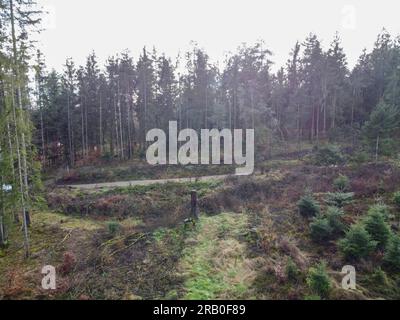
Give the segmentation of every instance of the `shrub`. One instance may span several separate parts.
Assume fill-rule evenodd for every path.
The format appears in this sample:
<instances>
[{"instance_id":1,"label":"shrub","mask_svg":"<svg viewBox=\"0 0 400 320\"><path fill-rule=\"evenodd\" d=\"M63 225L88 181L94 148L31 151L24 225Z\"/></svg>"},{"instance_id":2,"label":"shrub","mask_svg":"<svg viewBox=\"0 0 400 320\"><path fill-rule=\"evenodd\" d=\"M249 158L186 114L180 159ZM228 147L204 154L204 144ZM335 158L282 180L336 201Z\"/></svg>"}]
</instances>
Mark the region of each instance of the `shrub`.
<instances>
[{"instance_id":1,"label":"shrub","mask_svg":"<svg viewBox=\"0 0 400 320\"><path fill-rule=\"evenodd\" d=\"M128 215L132 210L132 208L136 203L126 195L120 194L122 195L113 195L97 198L91 206L92 212L93 212L99 215L111 216Z\"/></svg>"},{"instance_id":2,"label":"shrub","mask_svg":"<svg viewBox=\"0 0 400 320\"><path fill-rule=\"evenodd\" d=\"M297 266L290 257L287 262L286 269L286 275L288 280L292 281L296 281L300 273L300 272Z\"/></svg>"},{"instance_id":3,"label":"shrub","mask_svg":"<svg viewBox=\"0 0 400 320\"><path fill-rule=\"evenodd\" d=\"M348 177L344 175L341 174L334 180L333 185L336 191L343 192L345 192L349 190L350 186L350 181Z\"/></svg>"},{"instance_id":4,"label":"shrub","mask_svg":"<svg viewBox=\"0 0 400 320\"><path fill-rule=\"evenodd\" d=\"M73 269L76 263L76 259L75 255L71 252L65 252L63 256L63 260L62 265L61 265L59 270L62 274L66 274L70 273Z\"/></svg>"},{"instance_id":5,"label":"shrub","mask_svg":"<svg viewBox=\"0 0 400 320\"><path fill-rule=\"evenodd\" d=\"M399 113L397 107L394 105L385 103L384 101L380 101L370 114L370 119L364 125L362 129L365 141L370 148L376 151L376 160L378 160L378 154L391 154L394 149L393 146L393 138L392 140L393 132L398 128L398 117Z\"/></svg>"},{"instance_id":6,"label":"shrub","mask_svg":"<svg viewBox=\"0 0 400 320\"><path fill-rule=\"evenodd\" d=\"M393 157L398 149L397 147L397 143L396 139L388 138L384 139L381 139L379 143L379 153L382 155L390 157Z\"/></svg>"},{"instance_id":7,"label":"shrub","mask_svg":"<svg viewBox=\"0 0 400 320\"><path fill-rule=\"evenodd\" d=\"M386 209L381 205L377 205L371 207L368 213L368 215L364 221L366 230L371 236L372 240L377 242L378 247L383 248L385 247L388 241L391 234L390 228L385 219L384 213Z\"/></svg>"},{"instance_id":8,"label":"shrub","mask_svg":"<svg viewBox=\"0 0 400 320\"><path fill-rule=\"evenodd\" d=\"M354 193L348 193L336 192L334 193L327 193L327 195L325 199L326 203L331 206L335 206L341 208L350 203L351 203L354 195Z\"/></svg>"},{"instance_id":9,"label":"shrub","mask_svg":"<svg viewBox=\"0 0 400 320\"><path fill-rule=\"evenodd\" d=\"M370 156L367 152L363 151L360 151L356 153L352 156L352 162L356 164L361 164L369 161L370 160Z\"/></svg>"},{"instance_id":10,"label":"shrub","mask_svg":"<svg viewBox=\"0 0 400 320\"><path fill-rule=\"evenodd\" d=\"M386 264L391 268L396 270L400 270L400 237L397 235L392 235L389 240L385 254L384 259L385 264Z\"/></svg>"},{"instance_id":11,"label":"shrub","mask_svg":"<svg viewBox=\"0 0 400 320\"><path fill-rule=\"evenodd\" d=\"M248 200L254 198L255 195L262 193L266 193L268 192L270 187L268 184L261 181L256 181L249 179L244 179L239 181L234 190L236 196L241 199Z\"/></svg>"},{"instance_id":12,"label":"shrub","mask_svg":"<svg viewBox=\"0 0 400 320\"><path fill-rule=\"evenodd\" d=\"M377 269L376 268L372 274L371 273L370 279L375 285L382 286L387 286L389 285L389 281L387 276L385 272L379 267Z\"/></svg>"},{"instance_id":13,"label":"shrub","mask_svg":"<svg viewBox=\"0 0 400 320\"><path fill-rule=\"evenodd\" d=\"M389 214L389 211L387 206L383 204L375 204L369 208L368 213L369 214L373 213L373 212L381 214L382 216L386 218Z\"/></svg>"},{"instance_id":14,"label":"shrub","mask_svg":"<svg viewBox=\"0 0 400 320\"><path fill-rule=\"evenodd\" d=\"M395 204L399 209L400 207L400 191L398 191L394 193L393 200Z\"/></svg>"},{"instance_id":15,"label":"shrub","mask_svg":"<svg viewBox=\"0 0 400 320\"><path fill-rule=\"evenodd\" d=\"M317 165L336 165L341 164L344 162L344 158L338 146L329 144L327 145L321 146L317 148L316 148L314 156L314 163Z\"/></svg>"},{"instance_id":16,"label":"shrub","mask_svg":"<svg viewBox=\"0 0 400 320\"><path fill-rule=\"evenodd\" d=\"M278 248L293 259L294 260L296 264L300 269L304 269L307 265L308 264L308 260L307 258L301 250L297 247L296 243L295 243L288 238L289 237L283 236L278 243Z\"/></svg>"},{"instance_id":17,"label":"shrub","mask_svg":"<svg viewBox=\"0 0 400 320\"><path fill-rule=\"evenodd\" d=\"M304 216L310 217L318 215L320 212L320 207L317 201L313 198L311 194L307 194L301 198L298 203L298 206L300 214Z\"/></svg>"},{"instance_id":18,"label":"shrub","mask_svg":"<svg viewBox=\"0 0 400 320\"><path fill-rule=\"evenodd\" d=\"M352 126L343 124L343 125L332 128L328 131L327 136L330 142L331 141L349 141L349 138L351 138L358 135L358 129Z\"/></svg>"},{"instance_id":19,"label":"shrub","mask_svg":"<svg viewBox=\"0 0 400 320\"><path fill-rule=\"evenodd\" d=\"M344 223L342 221L342 217L344 213L340 208L330 206L330 207L327 208L326 217L328 221L333 233L339 233L344 231L345 227Z\"/></svg>"},{"instance_id":20,"label":"shrub","mask_svg":"<svg viewBox=\"0 0 400 320\"><path fill-rule=\"evenodd\" d=\"M107 229L110 235L114 236L115 235L120 231L121 227L121 226L118 222L112 221L107 223Z\"/></svg>"},{"instance_id":21,"label":"shrub","mask_svg":"<svg viewBox=\"0 0 400 320\"><path fill-rule=\"evenodd\" d=\"M341 219L343 215L343 211L339 208L335 207L328 207L325 216L315 217L310 224L310 235L313 241L318 242L322 242L328 240L345 229L345 227Z\"/></svg>"},{"instance_id":22,"label":"shrub","mask_svg":"<svg viewBox=\"0 0 400 320\"><path fill-rule=\"evenodd\" d=\"M101 159L105 162L110 162L114 159L114 155L110 152L105 152L101 157Z\"/></svg>"},{"instance_id":23,"label":"shrub","mask_svg":"<svg viewBox=\"0 0 400 320\"><path fill-rule=\"evenodd\" d=\"M345 257L351 259L358 259L366 257L376 248L377 242L371 239L370 235L361 224L356 224L351 226L350 230L346 233L345 238L340 240L338 244L340 250Z\"/></svg>"},{"instance_id":24,"label":"shrub","mask_svg":"<svg viewBox=\"0 0 400 320\"><path fill-rule=\"evenodd\" d=\"M316 242L320 242L328 240L332 235L333 230L329 223L329 219L322 217L317 217L313 219L313 220L310 224L310 233L312 240Z\"/></svg>"},{"instance_id":25,"label":"shrub","mask_svg":"<svg viewBox=\"0 0 400 320\"><path fill-rule=\"evenodd\" d=\"M324 298L329 296L330 291L332 287L331 281L326 271L326 266L325 262L322 262L315 267L310 268L307 278L307 283L310 288L312 292Z\"/></svg>"}]
</instances>

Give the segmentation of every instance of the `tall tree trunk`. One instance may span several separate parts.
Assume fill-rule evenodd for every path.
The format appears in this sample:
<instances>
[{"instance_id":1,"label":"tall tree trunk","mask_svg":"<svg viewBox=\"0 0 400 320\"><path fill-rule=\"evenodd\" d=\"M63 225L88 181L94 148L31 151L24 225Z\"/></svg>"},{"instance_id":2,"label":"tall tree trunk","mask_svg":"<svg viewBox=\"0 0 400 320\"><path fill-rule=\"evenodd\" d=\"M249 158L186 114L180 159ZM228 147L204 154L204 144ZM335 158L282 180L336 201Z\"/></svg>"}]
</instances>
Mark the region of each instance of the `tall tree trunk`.
<instances>
[{"instance_id":1,"label":"tall tree trunk","mask_svg":"<svg viewBox=\"0 0 400 320\"><path fill-rule=\"evenodd\" d=\"M354 117L355 105L357 97L356 89L353 89L353 99L351 109L351 127L353 130Z\"/></svg>"},{"instance_id":2,"label":"tall tree trunk","mask_svg":"<svg viewBox=\"0 0 400 320\"><path fill-rule=\"evenodd\" d=\"M19 180L20 196L21 206L23 221L24 243L25 257L29 257L29 238L27 222L27 210L25 196L25 185L23 180L23 176L22 165L20 145L19 132L18 128L19 128L15 104L14 91L14 85L12 85L12 93L13 97L12 106L13 116L15 135L15 147L17 155L18 173Z\"/></svg>"},{"instance_id":3,"label":"tall tree trunk","mask_svg":"<svg viewBox=\"0 0 400 320\"><path fill-rule=\"evenodd\" d=\"M297 104L297 139L299 151L300 151L301 147L300 145L301 137L301 111L300 104Z\"/></svg>"},{"instance_id":4,"label":"tall tree trunk","mask_svg":"<svg viewBox=\"0 0 400 320\"><path fill-rule=\"evenodd\" d=\"M119 121L119 127L120 143L121 159L124 159L124 144L123 137L122 125L122 121L121 102L121 96L120 92L119 79L118 81L117 100L118 113Z\"/></svg>"},{"instance_id":5,"label":"tall tree trunk","mask_svg":"<svg viewBox=\"0 0 400 320\"><path fill-rule=\"evenodd\" d=\"M316 107L312 106L312 115L311 124L310 137L312 143L314 139L315 121L315 108Z\"/></svg>"},{"instance_id":6,"label":"tall tree trunk","mask_svg":"<svg viewBox=\"0 0 400 320\"><path fill-rule=\"evenodd\" d=\"M42 103L41 98L41 86L40 79L38 79L37 82L37 89L38 95L37 100L39 107L40 113L40 117L41 135L42 155L43 159L42 160L42 164L44 168L46 164L46 153L45 149L44 130L43 111Z\"/></svg>"},{"instance_id":7,"label":"tall tree trunk","mask_svg":"<svg viewBox=\"0 0 400 320\"><path fill-rule=\"evenodd\" d=\"M234 129L236 129L240 127L240 123L239 125L240 120L239 109L237 95L237 90L238 89L234 88L233 97L233 103L234 121L234 126L233 124Z\"/></svg>"},{"instance_id":8,"label":"tall tree trunk","mask_svg":"<svg viewBox=\"0 0 400 320\"><path fill-rule=\"evenodd\" d=\"M116 94L115 96L115 93L113 98L114 112L114 122L116 138L116 142L115 146L117 154L117 156L121 159L120 153L119 140L118 120L117 111Z\"/></svg>"},{"instance_id":9,"label":"tall tree trunk","mask_svg":"<svg viewBox=\"0 0 400 320\"><path fill-rule=\"evenodd\" d=\"M126 98L127 116L128 135L128 141L129 149L128 156L130 160L132 157L132 147L131 128L131 107L128 94L127 94Z\"/></svg>"},{"instance_id":10,"label":"tall tree trunk","mask_svg":"<svg viewBox=\"0 0 400 320\"><path fill-rule=\"evenodd\" d=\"M251 102L252 118L252 127L254 130L255 126L255 114L253 97L254 93L253 95L253 90L254 89L250 88L250 98Z\"/></svg>"},{"instance_id":11,"label":"tall tree trunk","mask_svg":"<svg viewBox=\"0 0 400 320\"><path fill-rule=\"evenodd\" d=\"M11 134L10 123L8 117L7 118L7 130L8 140L8 144L10 155L10 167L12 171L12 180L13 184L11 185L16 186L17 184L14 163L14 154L12 142L12 138ZM14 221L15 223L19 223L20 219L19 221L18 211L14 211Z\"/></svg>"},{"instance_id":12,"label":"tall tree trunk","mask_svg":"<svg viewBox=\"0 0 400 320\"><path fill-rule=\"evenodd\" d=\"M42 152L42 156L43 158L42 163L45 168L46 165L46 155L45 144L44 133L44 129L43 112L41 106L40 107L40 113L41 131L41 136Z\"/></svg>"},{"instance_id":13,"label":"tall tree trunk","mask_svg":"<svg viewBox=\"0 0 400 320\"><path fill-rule=\"evenodd\" d=\"M85 132L84 111L83 99L81 96L81 132L82 150L82 158L84 158L86 153L85 150Z\"/></svg>"},{"instance_id":14,"label":"tall tree trunk","mask_svg":"<svg viewBox=\"0 0 400 320\"><path fill-rule=\"evenodd\" d=\"M69 155L69 160L70 166L74 167L74 154L72 146L72 136L71 121L70 102L70 90L68 87L67 102L67 118L68 126L68 137Z\"/></svg>"},{"instance_id":15,"label":"tall tree trunk","mask_svg":"<svg viewBox=\"0 0 400 320\"><path fill-rule=\"evenodd\" d=\"M103 154L103 133L102 108L102 96L100 91L99 104L99 142L100 154Z\"/></svg>"},{"instance_id":16,"label":"tall tree trunk","mask_svg":"<svg viewBox=\"0 0 400 320\"><path fill-rule=\"evenodd\" d=\"M319 134L320 112L320 107L318 104L317 108L316 125L316 135L317 145L319 142Z\"/></svg>"},{"instance_id":17,"label":"tall tree trunk","mask_svg":"<svg viewBox=\"0 0 400 320\"><path fill-rule=\"evenodd\" d=\"M86 147L85 145L86 153L86 157L90 156L89 155L89 149L90 151L89 145L90 147L88 136L88 115L89 103L88 105L87 101L85 96L85 141Z\"/></svg>"},{"instance_id":18,"label":"tall tree trunk","mask_svg":"<svg viewBox=\"0 0 400 320\"><path fill-rule=\"evenodd\" d=\"M41 97L41 92L42 88L41 83L41 76L39 71L37 72L36 83L37 99L37 103L39 108L40 116L40 127L41 137L42 157L42 167L46 167L46 155L45 148L44 131L43 110L42 102Z\"/></svg>"},{"instance_id":19,"label":"tall tree trunk","mask_svg":"<svg viewBox=\"0 0 400 320\"><path fill-rule=\"evenodd\" d=\"M356 89L353 89L353 99L351 109L351 127L352 141L352 145L354 148L355 142L355 133L353 125L354 125L354 119L355 105L357 97L357 94Z\"/></svg>"},{"instance_id":20,"label":"tall tree trunk","mask_svg":"<svg viewBox=\"0 0 400 320\"><path fill-rule=\"evenodd\" d=\"M4 184L4 180L3 176L1 176L0 183L1 190L0 191L0 246L2 246L6 245L7 241L6 229L5 218L5 207L4 190L3 188Z\"/></svg>"},{"instance_id":21,"label":"tall tree trunk","mask_svg":"<svg viewBox=\"0 0 400 320\"><path fill-rule=\"evenodd\" d=\"M10 9L11 29L14 66L14 72L17 82L17 95L19 112L19 116L17 120L14 95L14 85L12 85L13 105L13 112L16 135L18 166L21 194L21 204L23 216L24 244L25 252L25 256L29 257L29 238L27 220L27 216L28 212L27 208L28 192L28 175L27 170L26 147L25 134L22 127L21 130L21 149L20 151L19 140L18 124L23 125L24 121L23 116L22 95L18 62L17 47L17 43L15 30L14 7L13 0L9 0Z\"/></svg>"},{"instance_id":22,"label":"tall tree trunk","mask_svg":"<svg viewBox=\"0 0 400 320\"><path fill-rule=\"evenodd\" d=\"M332 129L334 129L336 125L336 109L337 95L336 90L334 90L333 103L333 112L332 125Z\"/></svg>"},{"instance_id":23,"label":"tall tree trunk","mask_svg":"<svg viewBox=\"0 0 400 320\"><path fill-rule=\"evenodd\" d=\"M12 171L13 182L17 181L16 180L14 164L14 155L12 143L11 132L9 120L7 117L7 128L8 142L10 153L10 166L12 170Z\"/></svg>"},{"instance_id":24,"label":"tall tree trunk","mask_svg":"<svg viewBox=\"0 0 400 320\"><path fill-rule=\"evenodd\" d=\"M147 123L147 107L148 109L147 102L147 69L144 73L144 129L142 138L143 140L143 145L146 146L146 141Z\"/></svg>"}]
</instances>

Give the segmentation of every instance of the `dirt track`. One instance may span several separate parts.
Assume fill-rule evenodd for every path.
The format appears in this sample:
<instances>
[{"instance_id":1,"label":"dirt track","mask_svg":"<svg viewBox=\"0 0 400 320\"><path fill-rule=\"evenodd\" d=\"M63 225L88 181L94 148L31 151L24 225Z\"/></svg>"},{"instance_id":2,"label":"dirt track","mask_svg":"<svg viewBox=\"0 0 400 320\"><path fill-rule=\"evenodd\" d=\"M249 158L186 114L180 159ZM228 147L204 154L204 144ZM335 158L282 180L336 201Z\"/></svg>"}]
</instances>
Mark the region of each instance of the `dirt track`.
<instances>
[{"instance_id":1,"label":"dirt track","mask_svg":"<svg viewBox=\"0 0 400 320\"><path fill-rule=\"evenodd\" d=\"M156 184L162 184L170 182L181 182L181 183L202 181L219 180L223 180L230 176L235 175L233 174L231 175L224 175L204 176L200 177L178 178L174 178L154 180L140 180L122 181L99 183L87 184L65 185L65 187L81 189L90 189L111 188L132 186L142 186Z\"/></svg>"}]
</instances>

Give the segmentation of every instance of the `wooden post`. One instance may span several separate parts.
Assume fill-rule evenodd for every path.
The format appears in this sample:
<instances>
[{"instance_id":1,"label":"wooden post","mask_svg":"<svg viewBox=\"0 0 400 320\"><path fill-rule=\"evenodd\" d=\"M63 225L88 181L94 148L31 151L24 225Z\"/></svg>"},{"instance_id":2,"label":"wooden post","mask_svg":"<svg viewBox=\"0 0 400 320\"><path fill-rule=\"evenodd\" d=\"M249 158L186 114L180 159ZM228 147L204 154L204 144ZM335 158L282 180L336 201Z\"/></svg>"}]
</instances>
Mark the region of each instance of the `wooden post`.
<instances>
[{"instance_id":1,"label":"wooden post","mask_svg":"<svg viewBox=\"0 0 400 320\"><path fill-rule=\"evenodd\" d=\"M199 212L197 204L197 191L193 190L191 192L191 213L192 217L194 217L197 221L199 218Z\"/></svg>"}]
</instances>

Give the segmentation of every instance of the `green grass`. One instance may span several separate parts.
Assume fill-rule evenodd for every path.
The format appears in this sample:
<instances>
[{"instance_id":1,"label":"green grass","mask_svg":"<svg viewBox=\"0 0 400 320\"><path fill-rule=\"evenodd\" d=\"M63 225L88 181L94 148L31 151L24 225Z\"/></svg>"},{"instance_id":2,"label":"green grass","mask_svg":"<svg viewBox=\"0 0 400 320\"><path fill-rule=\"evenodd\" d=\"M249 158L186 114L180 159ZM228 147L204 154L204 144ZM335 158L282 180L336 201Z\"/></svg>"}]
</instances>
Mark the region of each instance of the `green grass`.
<instances>
[{"instance_id":1,"label":"green grass","mask_svg":"<svg viewBox=\"0 0 400 320\"><path fill-rule=\"evenodd\" d=\"M68 216L63 214L52 212L38 212L34 213L33 217L38 223L42 223L48 225L59 226L60 228L65 230L80 229L88 231L98 230L104 226L105 223L91 219L78 217Z\"/></svg>"},{"instance_id":2,"label":"green grass","mask_svg":"<svg viewBox=\"0 0 400 320\"><path fill-rule=\"evenodd\" d=\"M207 192L220 186L223 184L223 181L217 180L210 180L208 181L184 182L170 182L158 184L144 185L129 186L125 187L121 187L110 189L106 189L98 191L98 195L122 195L126 194L131 195L143 195L150 192L167 192L169 193L179 191L188 192L191 190L195 190L201 193Z\"/></svg>"},{"instance_id":3,"label":"green grass","mask_svg":"<svg viewBox=\"0 0 400 320\"><path fill-rule=\"evenodd\" d=\"M183 299L218 299L229 298L231 299L242 298L248 293L248 289L251 284L254 273L251 269L250 264L246 257L246 244L241 241L246 232L248 225L248 217L244 214L223 213L219 215L207 217L201 217L197 228L197 233L190 238L186 240L187 244L180 263L180 271L185 278L184 287L185 294Z\"/></svg>"}]
</instances>

